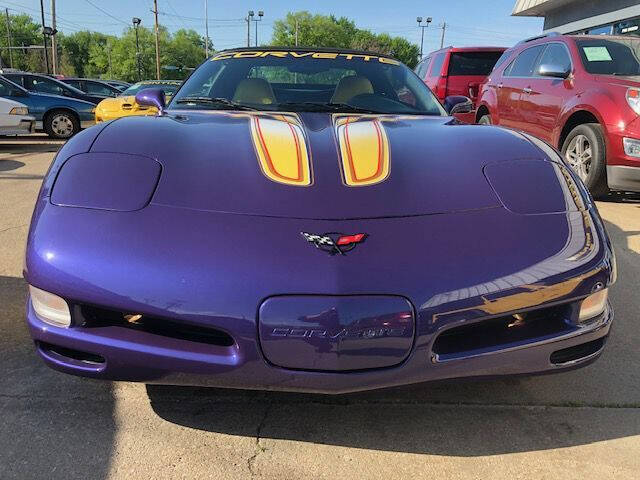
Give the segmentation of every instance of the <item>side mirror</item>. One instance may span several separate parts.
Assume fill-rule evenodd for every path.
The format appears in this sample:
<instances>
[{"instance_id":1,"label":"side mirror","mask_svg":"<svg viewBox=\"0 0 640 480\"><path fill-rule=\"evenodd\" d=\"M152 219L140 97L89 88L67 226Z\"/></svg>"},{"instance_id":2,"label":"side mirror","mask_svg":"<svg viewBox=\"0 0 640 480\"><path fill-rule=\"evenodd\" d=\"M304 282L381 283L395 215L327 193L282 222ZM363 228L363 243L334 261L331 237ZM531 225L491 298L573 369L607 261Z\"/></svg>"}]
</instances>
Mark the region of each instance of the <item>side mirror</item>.
<instances>
[{"instance_id":1,"label":"side mirror","mask_svg":"<svg viewBox=\"0 0 640 480\"><path fill-rule=\"evenodd\" d=\"M157 88L150 88L142 90L136 94L135 99L136 103L142 106L148 106L157 107L159 115L163 115L166 104L166 100L164 90Z\"/></svg>"},{"instance_id":2,"label":"side mirror","mask_svg":"<svg viewBox=\"0 0 640 480\"><path fill-rule=\"evenodd\" d=\"M564 68L558 65L548 64L541 64L537 70L537 74L540 76L566 79L570 74L570 70Z\"/></svg>"},{"instance_id":3,"label":"side mirror","mask_svg":"<svg viewBox=\"0 0 640 480\"><path fill-rule=\"evenodd\" d=\"M23 97L27 96L27 94L21 90L15 90L15 89L11 91L10 95L13 96L19 97Z\"/></svg>"},{"instance_id":4,"label":"side mirror","mask_svg":"<svg viewBox=\"0 0 640 480\"><path fill-rule=\"evenodd\" d=\"M468 113L473 111L474 107L471 99L465 96L456 95L452 95L445 98L444 103L445 110L451 115L455 114L464 113Z\"/></svg>"}]
</instances>

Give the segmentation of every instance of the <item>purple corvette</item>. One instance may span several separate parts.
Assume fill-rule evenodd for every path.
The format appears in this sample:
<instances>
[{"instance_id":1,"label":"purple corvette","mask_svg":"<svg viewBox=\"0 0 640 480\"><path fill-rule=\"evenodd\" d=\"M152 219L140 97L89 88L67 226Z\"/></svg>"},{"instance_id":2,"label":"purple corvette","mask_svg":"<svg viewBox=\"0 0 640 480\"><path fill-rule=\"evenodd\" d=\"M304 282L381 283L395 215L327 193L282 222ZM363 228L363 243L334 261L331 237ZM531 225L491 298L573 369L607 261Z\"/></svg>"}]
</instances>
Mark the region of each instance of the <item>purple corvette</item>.
<instances>
[{"instance_id":1,"label":"purple corvette","mask_svg":"<svg viewBox=\"0 0 640 480\"><path fill-rule=\"evenodd\" d=\"M42 185L29 231L24 274L30 288L26 319L38 353L50 367L67 373L102 379L254 389L340 393L448 378L492 376L560 371L589 364L601 354L614 316L606 292L615 279L615 260L603 223L586 189L556 151L533 137L498 127L459 124L450 114L470 108L466 97L448 97L444 108L414 73L390 56L345 50L261 48L223 51L206 61L189 77L167 106L161 90L142 90L135 101L160 109L157 116L121 118L92 127L75 136L59 151Z\"/></svg>"}]
</instances>

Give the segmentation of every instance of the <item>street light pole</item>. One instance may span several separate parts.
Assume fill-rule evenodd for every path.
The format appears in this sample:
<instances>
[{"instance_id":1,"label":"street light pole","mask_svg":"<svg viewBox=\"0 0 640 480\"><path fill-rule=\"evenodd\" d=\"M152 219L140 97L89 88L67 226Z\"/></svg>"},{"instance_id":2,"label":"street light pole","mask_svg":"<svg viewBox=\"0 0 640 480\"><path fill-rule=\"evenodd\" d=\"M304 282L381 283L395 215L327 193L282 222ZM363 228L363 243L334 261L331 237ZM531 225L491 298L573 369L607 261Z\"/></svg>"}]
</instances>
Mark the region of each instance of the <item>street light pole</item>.
<instances>
[{"instance_id":1,"label":"street light pole","mask_svg":"<svg viewBox=\"0 0 640 480\"><path fill-rule=\"evenodd\" d=\"M257 48L258 44L258 22L261 21L263 16L264 16L264 12L260 10L259 12L258 10L258 19L253 19L253 20L255 23L255 45Z\"/></svg>"},{"instance_id":2,"label":"street light pole","mask_svg":"<svg viewBox=\"0 0 640 480\"><path fill-rule=\"evenodd\" d=\"M251 21L254 16L254 11L250 10L246 18L247 26L247 47L250 47L250 29Z\"/></svg>"},{"instance_id":3,"label":"street light pole","mask_svg":"<svg viewBox=\"0 0 640 480\"><path fill-rule=\"evenodd\" d=\"M53 74L56 75L57 73L57 44L56 35L55 33L51 35L52 49L52 66ZM56 9L55 0L51 0L51 28L57 32L56 27Z\"/></svg>"},{"instance_id":4,"label":"street light pole","mask_svg":"<svg viewBox=\"0 0 640 480\"><path fill-rule=\"evenodd\" d=\"M422 30L421 36L420 57L421 60L423 57L423 51L424 35L424 31L432 21L432 17L427 17L426 21L426 25L422 25L423 17L419 16L416 19L419 26Z\"/></svg>"},{"instance_id":5,"label":"street light pole","mask_svg":"<svg viewBox=\"0 0 640 480\"><path fill-rule=\"evenodd\" d=\"M134 26L136 42L136 62L138 77L138 81L141 81L141 75L140 54L139 47L138 28L141 22L140 18L135 17L131 20Z\"/></svg>"}]
</instances>

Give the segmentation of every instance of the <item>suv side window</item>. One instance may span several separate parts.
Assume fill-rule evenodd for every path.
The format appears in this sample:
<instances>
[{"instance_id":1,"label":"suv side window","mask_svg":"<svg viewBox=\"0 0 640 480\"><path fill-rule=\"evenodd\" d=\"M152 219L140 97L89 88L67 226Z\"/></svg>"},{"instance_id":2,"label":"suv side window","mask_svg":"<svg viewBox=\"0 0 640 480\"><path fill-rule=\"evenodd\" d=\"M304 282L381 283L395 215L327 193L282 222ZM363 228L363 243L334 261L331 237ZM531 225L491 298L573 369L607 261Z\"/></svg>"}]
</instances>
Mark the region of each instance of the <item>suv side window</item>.
<instances>
[{"instance_id":1,"label":"suv side window","mask_svg":"<svg viewBox=\"0 0 640 480\"><path fill-rule=\"evenodd\" d=\"M430 72L430 77L438 77L440 76L445 57L445 53L444 52L435 56Z\"/></svg>"},{"instance_id":2,"label":"suv side window","mask_svg":"<svg viewBox=\"0 0 640 480\"><path fill-rule=\"evenodd\" d=\"M540 59L537 65L552 65L562 67L566 71L570 71L572 66L571 60L567 51L567 49L563 44L557 43L550 43L545 50Z\"/></svg>"},{"instance_id":3,"label":"suv side window","mask_svg":"<svg viewBox=\"0 0 640 480\"><path fill-rule=\"evenodd\" d=\"M545 45L540 45L531 47L521 52L511 65L505 72L504 76L513 77L529 77L533 76L534 67L537 59L542 51L545 47Z\"/></svg>"}]
</instances>

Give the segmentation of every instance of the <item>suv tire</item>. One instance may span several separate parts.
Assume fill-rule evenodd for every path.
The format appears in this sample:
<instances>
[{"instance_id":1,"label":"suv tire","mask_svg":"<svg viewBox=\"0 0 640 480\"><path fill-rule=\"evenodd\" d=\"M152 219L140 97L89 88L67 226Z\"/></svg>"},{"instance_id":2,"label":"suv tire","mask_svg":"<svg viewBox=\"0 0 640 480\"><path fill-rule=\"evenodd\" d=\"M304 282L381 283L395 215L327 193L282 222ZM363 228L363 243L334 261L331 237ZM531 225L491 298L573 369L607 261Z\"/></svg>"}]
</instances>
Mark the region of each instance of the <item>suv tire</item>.
<instances>
[{"instance_id":1,"label":"suv tire","mask_svg":"<svg viewBox=\"0 0 640 480\"><path fill-rule=\"evenodd\" d=\"M51 137L57 139L68 139L80 131L80 124L76 116L72 112L65 110L54 110L46 114L43 127L46 133Z\"/></svg>"},{"instance_id":2,"label":"suv tire","mask_svg":"<svg viewBox=\"0 0 640 480\"><path fill-rule=\"evenodd\" d=\"M596 123L587 123L575 127L564 140L561 151L565 159L582 180L595 198L601 197L609 193L606 174L606 150L602 127Z\"/></svg>"}]
</instances>

